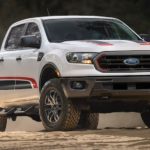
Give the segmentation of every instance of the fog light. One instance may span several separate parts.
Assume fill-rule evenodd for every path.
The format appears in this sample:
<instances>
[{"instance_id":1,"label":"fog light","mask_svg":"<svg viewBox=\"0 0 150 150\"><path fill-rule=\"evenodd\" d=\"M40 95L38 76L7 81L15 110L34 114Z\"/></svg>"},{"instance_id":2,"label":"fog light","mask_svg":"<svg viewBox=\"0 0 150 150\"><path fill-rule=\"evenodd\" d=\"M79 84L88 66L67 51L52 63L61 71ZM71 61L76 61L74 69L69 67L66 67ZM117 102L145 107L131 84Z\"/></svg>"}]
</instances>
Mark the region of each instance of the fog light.
<instances>
[{"instance_id":1,"label":"fog light","mask_svg":"<svg viewBox=\"0 0 150 150\"><path fill-rule=\"evenodd\" d=\"M81 89L79 90L85 89L86 85L87 84L83 81L72 81L71 84L71 88L74 89Z\"/></svg>"}]
</instances>

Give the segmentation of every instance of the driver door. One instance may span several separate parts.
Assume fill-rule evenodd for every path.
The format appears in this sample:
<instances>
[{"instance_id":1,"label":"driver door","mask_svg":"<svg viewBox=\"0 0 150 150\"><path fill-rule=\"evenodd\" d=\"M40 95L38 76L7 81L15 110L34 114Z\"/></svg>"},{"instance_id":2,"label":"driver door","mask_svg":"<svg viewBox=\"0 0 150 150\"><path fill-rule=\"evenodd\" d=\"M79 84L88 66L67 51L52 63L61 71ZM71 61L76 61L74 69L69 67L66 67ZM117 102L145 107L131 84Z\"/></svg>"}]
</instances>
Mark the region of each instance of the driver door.
<instances>
[{"instance_id":1,"label":"driver door","mask_svg":"<svg viewBox=\"0 0 150 150\"><path fill-rule=\"evenodd\" d=\"M18 100L18 104L22 105L27 104L33 104L38 103L39 98L38 83L38 64L39 64L37 60L39 51L37 48L24 47L20 47L17 49L16 58L16 65L15 63L16 72L15 74L16 78L15 89L16 97ZM28 24L24 35L27 36L34 35L39 39L41 39L40 32L37 24L33 22L29 23Z\"/></svg>"}]
</instances>

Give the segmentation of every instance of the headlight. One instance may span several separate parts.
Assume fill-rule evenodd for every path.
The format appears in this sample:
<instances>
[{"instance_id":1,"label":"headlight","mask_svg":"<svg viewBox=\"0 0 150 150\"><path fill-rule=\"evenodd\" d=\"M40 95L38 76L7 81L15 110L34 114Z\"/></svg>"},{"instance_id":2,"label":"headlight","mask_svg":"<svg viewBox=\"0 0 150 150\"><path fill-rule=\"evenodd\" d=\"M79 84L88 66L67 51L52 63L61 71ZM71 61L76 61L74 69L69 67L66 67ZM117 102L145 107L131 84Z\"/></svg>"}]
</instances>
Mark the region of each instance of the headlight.
<instances>
[{"instance_id":1,"label":"headlight","mask_svg":"<svg viewBox=\"0 0 150 150\"><path fill-rule=\"evenodd\" d=\"M66 58L69 63L76 63L89 64L93 64L93 58L98 54L96 53L83 53L69 52L71 53L67 53Z\"/></svg>"}]
</instances>

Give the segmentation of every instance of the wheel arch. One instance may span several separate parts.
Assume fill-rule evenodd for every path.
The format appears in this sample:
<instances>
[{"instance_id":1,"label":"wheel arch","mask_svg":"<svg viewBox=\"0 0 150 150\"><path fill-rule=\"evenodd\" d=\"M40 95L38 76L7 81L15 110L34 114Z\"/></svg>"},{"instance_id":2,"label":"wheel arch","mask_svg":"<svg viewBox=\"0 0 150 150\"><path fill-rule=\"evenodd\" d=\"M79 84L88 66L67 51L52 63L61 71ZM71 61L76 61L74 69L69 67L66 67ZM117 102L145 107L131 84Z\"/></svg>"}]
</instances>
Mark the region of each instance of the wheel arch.
<instances>
[{"instance_id":1,"label":"wheel arch","mask_svg":"<svg viewBox=\"0 0 150 150\"><path fill-rule=\"evenodd\" d=\"M49 63L45 65L42 69L42 70L40 74L39 87L39 91L41 91L44 84L49 80L55 78L60 78L61 76L60 72L55 64L51 63Z\"/></svg>"}]
</instances>

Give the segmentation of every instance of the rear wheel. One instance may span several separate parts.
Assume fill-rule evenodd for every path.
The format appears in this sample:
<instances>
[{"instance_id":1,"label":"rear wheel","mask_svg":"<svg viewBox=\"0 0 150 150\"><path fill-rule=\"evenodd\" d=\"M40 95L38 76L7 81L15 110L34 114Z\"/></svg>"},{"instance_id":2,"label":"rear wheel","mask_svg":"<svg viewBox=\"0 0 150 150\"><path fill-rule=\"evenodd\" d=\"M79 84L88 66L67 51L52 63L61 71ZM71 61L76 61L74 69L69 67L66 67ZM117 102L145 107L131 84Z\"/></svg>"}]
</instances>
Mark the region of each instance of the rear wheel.
<instances>
[{"instance_id":1,"label":"rear wheel","mask_svg":"<svg viewBox=\"0 0 150 150\"><path fill-rule=\"evenodd\" d=\"M5 131L7 123L7 117L5 116L0 116L0 132L1 132Z\"/></svg>"},{"instance_id":2,"label":"rear wheel","mask_svg":"<svg viewBox=\"0 0 150 150\"><path fill-rule=\"evenodd\" d=\"M78 129L91 129L92 130L97 129L98 124L99 120L99 114L97 113L83 112L82 112L80 116L80 119L78 125Z\"/></svg>"},{"instance_id":3,"label":"rear wheel","mask_svg":"<svg viewBox=\"0 0 150 150\"><path fill-rule=\"evenodd\" d=\"M44 128L49 131L62 130L70 130L75 129L79 121L80 116L80 112L78 108L72 101L65 97L64 93L60 85L61 85L59 79L52 79L45 84L42 90L40 100L40 115Z\"/></svg>"},{"instance_id":4,"label":"rear wheel","mask_svg":"<svg viewBox=\"0 0 150 150\"><path fill-rule=\"evenodd\" d=\"M146 112L142 112L141 115L143 121L148 128L150 128L150 111L144 111Z\"/></svg>"}]
</instances>

